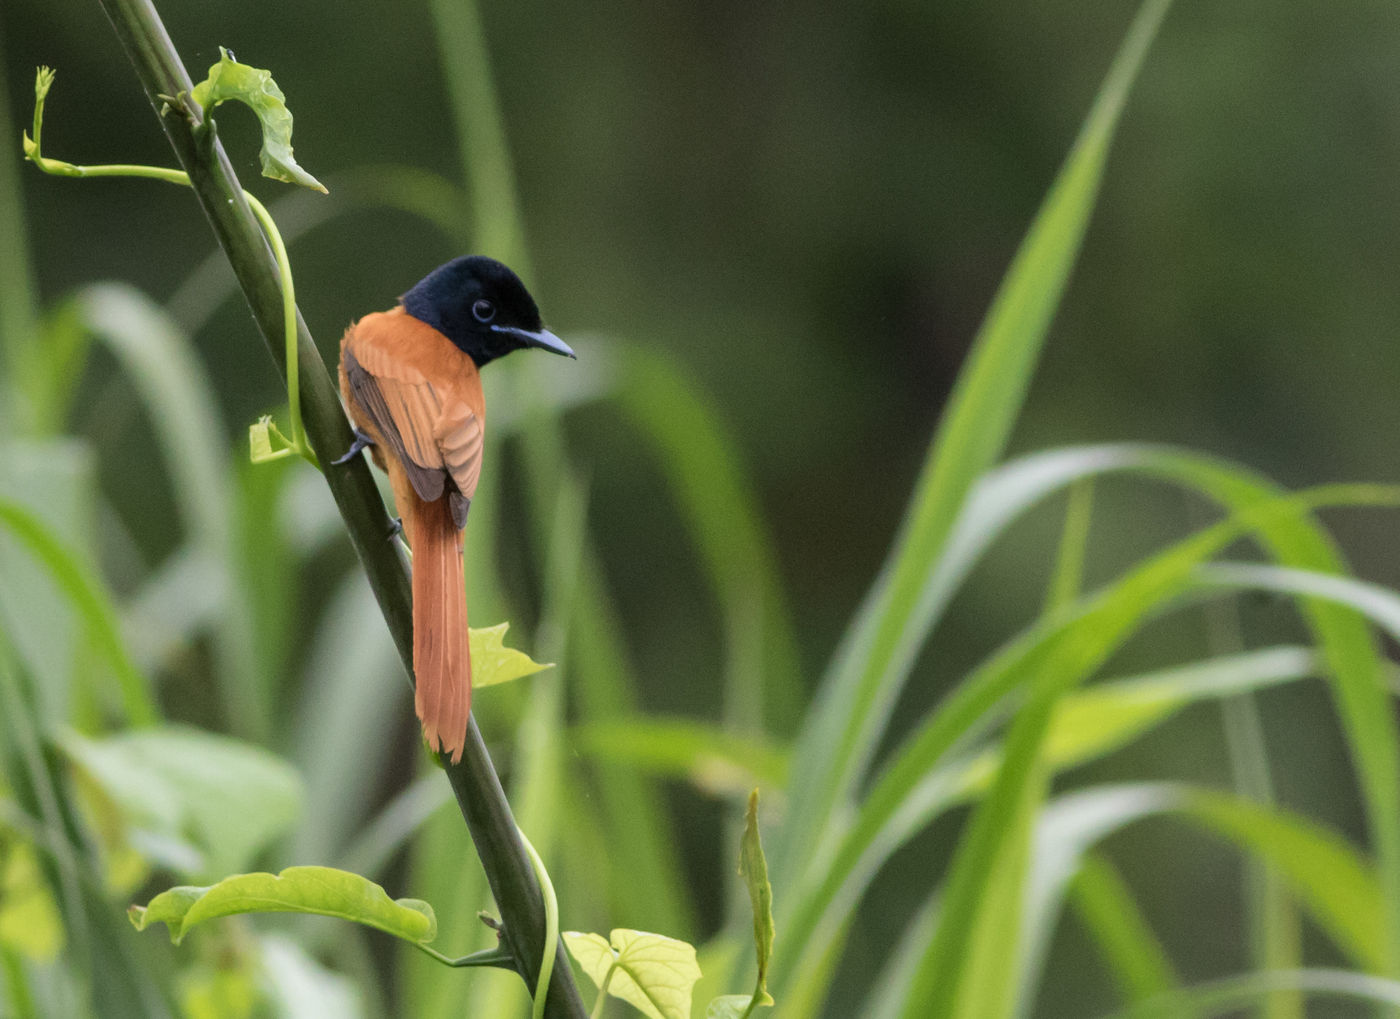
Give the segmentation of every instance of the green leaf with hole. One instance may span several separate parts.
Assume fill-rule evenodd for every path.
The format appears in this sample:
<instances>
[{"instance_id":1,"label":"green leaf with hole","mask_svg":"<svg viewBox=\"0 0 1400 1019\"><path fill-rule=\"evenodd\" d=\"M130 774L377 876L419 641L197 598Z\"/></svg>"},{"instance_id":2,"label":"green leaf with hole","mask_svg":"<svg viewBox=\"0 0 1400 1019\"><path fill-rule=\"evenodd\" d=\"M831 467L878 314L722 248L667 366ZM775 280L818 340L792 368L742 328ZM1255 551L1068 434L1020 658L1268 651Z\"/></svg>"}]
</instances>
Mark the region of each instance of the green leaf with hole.
<instances>
[{"instance_id":1,"label":"green leaf with hole","mask_svg":"<svg viewBox=\"0 0 1400 1019\"><path fill-rule=\"evenodd\" d=\"M252 109L260 121L263 142L260 154L263 174L270 178L296 184L325 193L327 189L295 162L291 141L293 118L285 103L285 95L274 81L270 72L236 62L229 51L220 47L221 60L211 67L207 79L194 87L191 96L207 113L224 101L238 101Z\"/></svg>"},{"instance_id":2,"label":"green leaf with hole","mask_svg":"<svg viewBox=\"0 0 1400 1019\"><path fill-rule=\"evenodd\" d=\"M504 646L503 642L510 623L504 622L494 626L470 629L470 651L472 667L472 686L478 688L505 683L552 667L554 663L537 663L524 653Z\"/></svg>"},{"instance_id":3,"label":"green leaf with hole","mask_svg":"<svg viewBox=\"0 0 1400 1019\"><path fill-rule=\"evenodd\" d=\"M390 899L382 887L357 874L328 867L300 866L287 868L279 874L255 873L231 876L209 887L178 886L156 896L146 907L131 905L127 915L137 930L144 930L153 923L166 923L174 944L179 944L191 928L204 921L237 914L279 912L314 914L335 917L366 925L420 946L435 939L438 924L430 904L416 899Z\"/></svg>"},{"instance_id":4,"label":"green leaf with hole","mask_svg":"<svg viewBox=\"0 0 1400 1019\"><path fill-rule=\"evenodd\" d=\"M773 1001L766 989L767 972L775 937L775 927L772 912L772 890L758 826L758 788L750 792L747 806L745 830L742 837L739 872L744 879L750 898L753 914L754 937L757 960L757 980L753 997L757 1005L772 1005ZM746 1003L743 1015L747 1015L756 1004Z\"/></svg>"},{"instance_id":5,"label":"green leaf with hole","mask_svg":"<svg viewBox=\"0 0 1400 1019\"><path fill-rule=\"evenodd\" d=\"M694 947L688 943L657 934L627 929L613 929L608 941L598 934L567 931L561 933L571 954L600 990L628 1002L652 1019L690 1019L693 986L701 975Z\"/></svg>"}]
</instances>

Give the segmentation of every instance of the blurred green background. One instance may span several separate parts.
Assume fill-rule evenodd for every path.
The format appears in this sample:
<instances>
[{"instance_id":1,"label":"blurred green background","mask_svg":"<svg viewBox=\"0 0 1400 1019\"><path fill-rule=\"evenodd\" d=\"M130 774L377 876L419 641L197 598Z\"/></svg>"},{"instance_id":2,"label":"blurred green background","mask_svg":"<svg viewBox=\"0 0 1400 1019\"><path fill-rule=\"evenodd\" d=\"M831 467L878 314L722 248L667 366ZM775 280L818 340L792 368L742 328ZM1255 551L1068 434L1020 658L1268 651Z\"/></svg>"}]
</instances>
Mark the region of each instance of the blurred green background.
<instances>
[{"instance_id":1,"label":"blurred green background","mask_svg":"<svg viewBox=\"0 0 1400 1019\"><path fill-rule=\"evenodd\" d=\"M549 325L588 359L590 334L622 338L674 359L713 399L750 473L774 541L810 689L887 550L951 381L1009 259L1071 142L1135 6L1070 3L762 5L722 2L701 5L481 4L534 266L529 282ZM1011 450L1124 438L1187 445L1247 463L1286 485L1395 478L1400 307L1400 6L1249 1L1227 5L1181 2L1171 13L1131 97L1088 237ZM300 306L329 363L348 321L385 306L432 267L461 252L416 218L354 206L337 192L337 178L390 162L462 177L432 19L423 4L248 2L162 5L169 32L197 78L226 45L244 62L272 69L296 117L296 157L332 189L316 202L334 217L291 245ZM587 408L564 418L571 453L589 487L589 520L629 637L647 711L716 717L723 657L718 621L657 473L613 414ZM117 277L165 300L213 247L191 196L144 181L57 181L19 164L17 139L3 155L17 173L37 294L44 304L89 281ZM168 147L96 2L4 0L0 44L13 131L28 122L35 65L59 69L44 134L47 154L76 162L172 162ZM1210 977L1245 966L1235 857L1201 837L1154 822L1119 837L1121 865L1186 978ZM923 656L895 731L1038 609L1059 519L1044 513L1018 525L965 590ZM73 426L96 443L105 493L148 564L175 542L147 425L128 386L100 369L83 380ZM1275 693L1262 704L1282 802L1362 836L1350 770L1324 690L1313 686ZM251 420L279 404L280 383L240 300L228 299L197 339L235 449ZM1088 578L1098 581L1205 518L1176 493L1110 480L1099 487ZM1075 779L1151 776L1222 782L1228 770L1214 708L1200 707ZM912 907L903 888L954 832L945 823L899 854L874 890L848 954L850 973L874 962ZM715 807L680 785L667 798L693 885L717 882L732 853L714 838ZM1400 586L1393 517L1352 510L1329 520L1361 577ZM1082 936L1067 923L1047 974L1043 1013L1100 997ZM1202 637L1196 619L1150 629L1117 663L1124 670L1166 664ZM218 119L244 184L269 202L287 190L257 177L254 118L239 110ZM1241 606L1249 641L1296 636L1289 607L1261 599ZM506 588L528 606L531 582L508 545L500 554ZM511 464L501 462L503 513L518 509ZM321 613L313 577L301 606L309 621ZM132 550L102 549L109 566Z\"/></svg>"}]
</instances>

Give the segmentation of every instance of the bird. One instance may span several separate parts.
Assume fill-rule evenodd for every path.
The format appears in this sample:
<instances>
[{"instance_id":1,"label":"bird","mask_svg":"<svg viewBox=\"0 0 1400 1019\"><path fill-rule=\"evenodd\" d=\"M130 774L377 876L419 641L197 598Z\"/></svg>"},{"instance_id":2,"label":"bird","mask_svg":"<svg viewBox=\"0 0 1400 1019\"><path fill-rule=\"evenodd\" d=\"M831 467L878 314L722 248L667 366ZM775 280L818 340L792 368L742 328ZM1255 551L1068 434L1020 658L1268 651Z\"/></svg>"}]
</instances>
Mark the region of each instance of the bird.
<instances>
[{"instance_id":1,"label":"bird","mask_svg":"<svg viewBox=\"0 0 1400 1019\"><path fill-rule=\"evenodd\" d=\"M357 437L337 465L345 464L368 446L375 463L388 474L401 526L412 554L412 612L415 707L428 747L458 763L465 747L471 700L471 670L463 555L463 532L481 471L486 411L479 371L490 362L519 349L534 348L573 358L575 351L543 325L536 303L518 276L500 261L472 254L441 264L406 292L392 309L365 315L346 329L340 344L339 386Z\"/></svg>"}]
</instances>

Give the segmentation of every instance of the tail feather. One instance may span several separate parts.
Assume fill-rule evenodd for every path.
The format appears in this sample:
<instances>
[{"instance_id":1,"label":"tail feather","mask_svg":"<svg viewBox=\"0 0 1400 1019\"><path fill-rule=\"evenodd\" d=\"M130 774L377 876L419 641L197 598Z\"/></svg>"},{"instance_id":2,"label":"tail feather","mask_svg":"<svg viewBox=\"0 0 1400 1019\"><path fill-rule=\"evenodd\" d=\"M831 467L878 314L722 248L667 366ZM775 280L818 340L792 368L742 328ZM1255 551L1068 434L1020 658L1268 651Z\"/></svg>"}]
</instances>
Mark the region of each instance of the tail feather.
<instances>
[{"instance_id":1,"label":"tail feather","mask_svg":"<svg viewBox=\"0 0 1400 1019\"><path fill-rule=\"evenodd\" d=\"M413 498L410 520L405 521L413 554L412 587L413 600L414 666L416 685L415 708L430 748L448 753L453 764L459 762L465 745L471 697L471 670L466 600L464 587L461 532L455 525L447 499L426 502Z\"/></svg>"}]
</instances>

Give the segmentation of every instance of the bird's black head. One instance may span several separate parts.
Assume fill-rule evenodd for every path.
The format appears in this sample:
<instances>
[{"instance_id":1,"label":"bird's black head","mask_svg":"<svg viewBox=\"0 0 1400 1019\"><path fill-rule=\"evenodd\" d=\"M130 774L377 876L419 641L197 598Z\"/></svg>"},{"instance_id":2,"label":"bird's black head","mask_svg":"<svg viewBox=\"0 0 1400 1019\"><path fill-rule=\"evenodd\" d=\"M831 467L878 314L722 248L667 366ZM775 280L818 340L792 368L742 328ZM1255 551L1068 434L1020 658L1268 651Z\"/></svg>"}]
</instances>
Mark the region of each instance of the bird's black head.
<instances>
[{"instance_id":1,"label":"bird's black head","mask_svg":"<svg viewBox=\"0 0 1400 1019\"><path fill-rule=\"evenodd\" d=\"M463 256L436 268L400 299L407 313L440 331L481 366L516 349L535 347L574 358L574 353L562 340L543 328L537 305L518 277L502 263L483 256Z\"/></svg>"}]
</instances>

